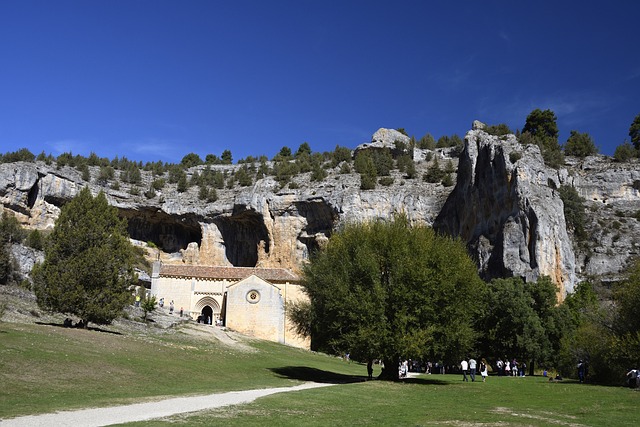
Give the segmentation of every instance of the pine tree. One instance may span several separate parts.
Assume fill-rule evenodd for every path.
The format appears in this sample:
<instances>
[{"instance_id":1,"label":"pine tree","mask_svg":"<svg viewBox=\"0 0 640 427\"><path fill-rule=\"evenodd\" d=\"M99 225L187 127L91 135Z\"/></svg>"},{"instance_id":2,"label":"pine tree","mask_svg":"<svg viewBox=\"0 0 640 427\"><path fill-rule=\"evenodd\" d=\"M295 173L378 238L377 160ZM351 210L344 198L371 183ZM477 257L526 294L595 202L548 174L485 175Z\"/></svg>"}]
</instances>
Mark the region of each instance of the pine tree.
<instances>
[{"instance_id":1,"label":"pine tree","mask_svg":"<svg viewBox=\"0 0 640 427\"><path fill-rule=\"evenodd\" d=\"M133 248L128 239L125 220L118 217L116 208L109 205L105 195L101 192L94 198L86 186L75 198L63 207L54 229L45 246L45 261L35 267L33 273L34 287L39 307L45 310L75 315L81 318L86 328L87 323L108 324L120 314L125 305L130 302L131 293L128 289L135 284L136 278L133 269Z\"/></svg>"}]
</instances>

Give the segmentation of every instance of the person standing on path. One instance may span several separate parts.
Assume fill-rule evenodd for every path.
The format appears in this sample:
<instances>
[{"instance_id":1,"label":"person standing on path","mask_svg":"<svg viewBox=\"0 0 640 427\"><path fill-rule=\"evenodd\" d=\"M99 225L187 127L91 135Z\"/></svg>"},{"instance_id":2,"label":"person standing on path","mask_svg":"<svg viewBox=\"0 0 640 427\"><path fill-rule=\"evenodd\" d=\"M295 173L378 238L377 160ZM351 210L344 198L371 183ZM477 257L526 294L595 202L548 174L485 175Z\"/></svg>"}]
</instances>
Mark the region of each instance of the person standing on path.
<instances>
[{"instance_id":1,"label":"person standing on path","mask_svg":"<svg viewBox=\"0 0 640 427\"><path fill-rule=\"evenodd\" d=\"M475 359L474 358L470 358L469 361L469 365L470 375L472 382L474 382L476 373L477 363Z\"/></svg>"},{"instance_id":2,"label":"person standing on path","mask_svg":"<svg viewBox=\"0 0 640 427\"><path fill-rule=\"evenodd\" d=\"M469 382L468 381L467 374L468 368L468 364L467 360L462 360L460 365L463 375L463 381Z\"/></svg>"}]
</instances>

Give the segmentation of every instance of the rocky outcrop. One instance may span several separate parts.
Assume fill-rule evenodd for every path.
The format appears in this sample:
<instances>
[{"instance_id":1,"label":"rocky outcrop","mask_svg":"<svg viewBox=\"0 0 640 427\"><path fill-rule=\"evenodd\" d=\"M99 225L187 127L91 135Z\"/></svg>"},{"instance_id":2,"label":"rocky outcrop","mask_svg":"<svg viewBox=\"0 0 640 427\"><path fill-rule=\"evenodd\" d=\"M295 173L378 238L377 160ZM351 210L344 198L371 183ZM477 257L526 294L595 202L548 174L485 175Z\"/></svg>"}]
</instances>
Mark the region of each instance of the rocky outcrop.
<instances>
[{"instance_id":1,"label":"rocky outcrop","mask_svg":"<svg viewBox=\"0 0 640 427\"><path fill-rule=\"evenodd\" d=\"M522 146L512 134L502 138L487 134L480 124L475 124L474 129L467 133L465 140L465 148L460 158L457 184L437 218L434 227L441 232L461 238L467 242L471 254L477 261L481 275L486 278L519 276L528 281L535 281L541 275L550 276L560 287L561 297L566 292L571 292L575 283L575 257L566 228L562 201L556 189L560 184L557 171L545 166L538 147L533 145Z\"/></svg>"},{"instance_id":2,"label":"rocky outcrop","mask_svg":"<svg viewBox=\"0 0 640 427\"><path fill-rule=\"evenodd\" d=\"M51 229L62 206L88 184L94 194L104 190L110 203L128 220L130 236L145 247L148 241L159 249L151 251L153 258L169 263L299 268L311 252L324 245L340 222L388 219L399 213L405 214L412 223L435 225L440 231L465 239L483 277L519 276L531 281L540 275L547 275L562 286L561 294L571 291L577 280L593 275L614 281L630 259L640 251L640 177L640 164L616 164L602 155L582 160L568 159L567 168L558 171L546 168L537 147L520 145L513 135L499 138L487 134L479 122L466 136L466 146L459 160L456 187L427 183L420 179L436 158L458 164L455 150L413 150L417 178L409 180L396 170L392 171L393 184L362 192L358 173L340 174L340 165L328 170L329 176L321 182L311 182L310 172L293 178L295 188L282 189L272 177L267 176L250 186L219 189L217 202L205 203L199 199L197 186L179 193L175 184L168 184L149 199L143 194L154 178L149 172L142 172L142 182L135 187L121 181L118 190L98 183L99 167L90 167L90 182L83 181L77 169L37 163L0 163L0 202L28 228ZM573 185L586 200L588 242L576 242L566 230L562 203L556 190L561 185ZM372 142L359 146L357 150L396 148L396 140L408 144L410 139L395 130L381 129L372 138ZM214 165L212 169L231 173L241 165ZM188 178L203 171L204 165L188 170Z\"/></svg>"},{"instance_id":3,"label":"rocky outcrop","mask_svg":"<svg viewBox=\"0 0 640 427\"><path fill-rule=\"evenodd\" d=\"M585 228L587 237L585 241L576 241L578 263L576 267L576 273L583 278L596 277L613 281L618 280L630 260L640 256L640 161L636 160L619 164L603 156L593 156L585 159L567 159L568 170L563 182L574 187L585 200L586 212Z\"/></svg>"}]
</instances>

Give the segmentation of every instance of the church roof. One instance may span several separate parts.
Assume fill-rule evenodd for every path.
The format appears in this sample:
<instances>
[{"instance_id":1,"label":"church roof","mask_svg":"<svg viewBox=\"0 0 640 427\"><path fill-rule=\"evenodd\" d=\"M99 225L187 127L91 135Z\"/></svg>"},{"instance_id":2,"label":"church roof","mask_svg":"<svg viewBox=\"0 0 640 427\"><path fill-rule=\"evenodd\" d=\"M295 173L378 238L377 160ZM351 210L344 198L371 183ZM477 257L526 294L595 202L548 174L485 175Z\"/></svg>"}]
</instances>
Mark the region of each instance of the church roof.
<instances>
[{"instance_id":1,"label":"church roof","mask_svg":"<svg viewBox=\"0 0 640 427\"><path fill-rule=\"evenodd\" d=\"M242 267L204 266L162 264L160 270L160 276L187 277L192 277L206 279L218 279L241 280L250 276L255 275L266 281L273 282L299 282L301 278L289 270L282 268L264 268Z\"/></svg>"}]
</instances>

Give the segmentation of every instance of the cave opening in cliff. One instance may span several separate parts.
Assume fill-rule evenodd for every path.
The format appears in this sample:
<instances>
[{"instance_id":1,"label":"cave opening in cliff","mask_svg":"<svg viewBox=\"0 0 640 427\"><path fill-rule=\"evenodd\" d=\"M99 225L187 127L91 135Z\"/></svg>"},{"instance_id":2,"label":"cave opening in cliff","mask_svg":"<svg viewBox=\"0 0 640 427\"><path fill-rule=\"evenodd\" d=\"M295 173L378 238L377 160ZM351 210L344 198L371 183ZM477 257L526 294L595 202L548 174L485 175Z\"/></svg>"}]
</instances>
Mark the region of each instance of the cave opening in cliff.
<instances>
[{"instance_id":1,"label":"cave opening in cliff","mask_svg":"<svg viewBox=\"0 0 640 427\"><path fill-rule=\"evenodd\" d=\"M243 210L243 207L236 207L231 217L219 217L214 221L218 227L223 238L226 250L226 256L228 260L233 266L240 267L256 267L259 258L258 249L261 245L264 247L265 252L269 252L270 242L269 235L263 219L262 215L254 211L247 210Z\"/></svg>"},{"instance_id":2,"label":"cave opening in cliff","mask_svg":"<svg viewBox=\"0 0 640 427\"><path fill-rule=\"evenodd\" d=\"M121 210L119 215L127 219L129 236L133 239L145 242L153 242L162 252L173 253L178 252L182 249L186 249L189 243L195 242L201 247L202 233L200 225L194 216L173 216L161 211L133 211Z\"/></svg>"},{"instance_id":3,"label":"cave opening in cliff","mask_svg":"<svg viewBox=\"0 0 640 427\"><path fill-rule=\"evenodd\" d=\"M338 220L338 212L321 198L305 200L295 203L297 212L306 219L307 223L303 234L298 237L298 240L304 244L306 248L305 259L321 248L316 235L324 235L326 239L331 236L335 222Z\"/></svg>"}]
</instances>

